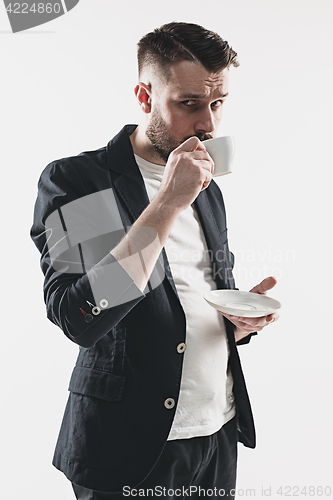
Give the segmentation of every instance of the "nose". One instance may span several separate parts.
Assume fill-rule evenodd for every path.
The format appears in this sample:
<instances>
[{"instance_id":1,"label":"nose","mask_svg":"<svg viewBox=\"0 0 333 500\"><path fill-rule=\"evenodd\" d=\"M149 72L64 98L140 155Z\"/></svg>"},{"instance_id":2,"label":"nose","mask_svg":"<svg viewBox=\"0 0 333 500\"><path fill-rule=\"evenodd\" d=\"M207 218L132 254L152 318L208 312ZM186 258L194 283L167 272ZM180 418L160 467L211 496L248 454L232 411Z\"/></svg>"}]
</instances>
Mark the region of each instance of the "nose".
<instances>
[{"instance_id":1,"label":"nose","mask_svg":"<svg viewBox=\"0 0 333 500\"><path fill-rule=\"evenodd\" d=\"M212 110L209 105L209 108L205 108L201 113L196 122L195 127L195 131L197 134L204 133L211 133L214 131L215 127L215 122Z\"/></svg>"}]
</instances>

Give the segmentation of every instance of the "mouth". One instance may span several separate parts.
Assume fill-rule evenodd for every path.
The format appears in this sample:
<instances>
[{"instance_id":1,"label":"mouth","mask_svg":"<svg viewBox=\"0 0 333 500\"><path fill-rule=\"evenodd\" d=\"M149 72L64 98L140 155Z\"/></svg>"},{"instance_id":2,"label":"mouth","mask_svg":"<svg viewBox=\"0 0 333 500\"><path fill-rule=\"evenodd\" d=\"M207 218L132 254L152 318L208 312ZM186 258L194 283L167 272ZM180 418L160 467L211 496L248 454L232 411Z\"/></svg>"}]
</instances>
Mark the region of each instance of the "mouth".
<instances>
[{"instance_id":1,"label":"mouth","mask_svg":"<svg viewBox=\"0 0 333 500\"><path fill-rule=\"evenodd\" d=\"M202 141L211 139L214 137L210 134L204 134L200 137L199 135L198 138Z\"/></svg>"},{"instance_id":2,"label":"mouth","mask_svg":"<svg viewBox=\"0 0 333 500\"><path fill-rule=\"evenodd\" d=\"M200 141L204 141L206 140L211 139L214 137L210 134L195 134L192 136L188 136L182 141L184 142L188 139L194 136L198 138Z\"/></svg>"}]
</instances>

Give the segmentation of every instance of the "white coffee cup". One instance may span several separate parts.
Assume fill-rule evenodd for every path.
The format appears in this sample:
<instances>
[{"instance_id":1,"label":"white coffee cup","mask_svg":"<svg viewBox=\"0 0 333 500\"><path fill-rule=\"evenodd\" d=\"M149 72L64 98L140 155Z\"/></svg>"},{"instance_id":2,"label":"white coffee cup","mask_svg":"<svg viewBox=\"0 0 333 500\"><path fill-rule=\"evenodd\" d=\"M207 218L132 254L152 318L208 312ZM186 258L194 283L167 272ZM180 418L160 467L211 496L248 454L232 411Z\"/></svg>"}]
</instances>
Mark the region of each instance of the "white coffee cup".
<instances>
[{"instance_id":1,"label":"white coffee cup","mask_svg":"<svg viewBox=\"0 0 333 500\"><path fill-rule=\"evenodd\" d=\"M231 173L231 169L234 156L235 149L234 140L232 136L224 136L202 141L207 151L215 163L213 177L215 177Z\"/></svg>"}]
</instances>

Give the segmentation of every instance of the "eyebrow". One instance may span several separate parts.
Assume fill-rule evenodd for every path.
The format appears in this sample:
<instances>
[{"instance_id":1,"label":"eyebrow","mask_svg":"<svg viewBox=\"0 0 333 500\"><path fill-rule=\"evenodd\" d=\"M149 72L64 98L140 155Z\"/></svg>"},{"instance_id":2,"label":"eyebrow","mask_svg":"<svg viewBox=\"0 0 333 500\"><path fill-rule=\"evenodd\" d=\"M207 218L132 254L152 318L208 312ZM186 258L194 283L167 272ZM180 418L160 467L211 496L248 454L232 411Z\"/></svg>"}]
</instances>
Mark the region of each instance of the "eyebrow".
<instances>
[{"instance_id":1,"label":"eyebrow","mask_svg":"<svg viewBox=\"0 0 333 500\"><path fill-rule=\"evenodd\" d=\"M180 99L203 99L207 97L207 95L205 94L200 94L190 93L188 94L184 94L180 96ZM220 95L216 100L227 97L229 93L228 92Z\"/></svg>"}]
</instances>

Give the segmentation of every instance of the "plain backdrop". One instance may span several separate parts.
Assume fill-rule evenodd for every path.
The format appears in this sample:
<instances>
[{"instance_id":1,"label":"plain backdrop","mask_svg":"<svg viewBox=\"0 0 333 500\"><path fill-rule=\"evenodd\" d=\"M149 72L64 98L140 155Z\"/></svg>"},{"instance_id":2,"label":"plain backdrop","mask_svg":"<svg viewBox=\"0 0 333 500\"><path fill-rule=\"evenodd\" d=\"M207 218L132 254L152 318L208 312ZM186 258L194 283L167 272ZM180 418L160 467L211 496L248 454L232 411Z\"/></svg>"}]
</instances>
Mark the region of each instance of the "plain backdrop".
<instances>
[{"instance_id":1,"label":"plain backdrop","mask_svg":"<svg viewBox=\"0 0 333 500\"><path fill-rule=\"evenodd\" d=\"M239 445L238 498L281 498L305 487L332 487L332 248L332 95L333 5L330 0L278 0L144 1L81 0L71 12L49 23L26 32L12 34L4 7L0 6L1 116L1 194L2 214L1 263L2 267L1 308L1 499L70 500L74 498L68 480L50 464L67 397L68 383L78 350L46 317L42 293L43 278L39 266L39 255L29 236L38 179L44 167L55 159L102 147L127 123L137 123L141 116L133 91L136 81L136 42L148 31L173 20L198 23L219 33L239 53L240 67L231 70L230 93L218 135L234 135L237 149L233 173L218 180L227 206L229 244L236 257L235 278L239 289L248 290L268 275L274 275L280 280L270 295L282 302L281 318L240 350L257 426L257 448L253 451Z\"/></svg>"}]
</instances>

